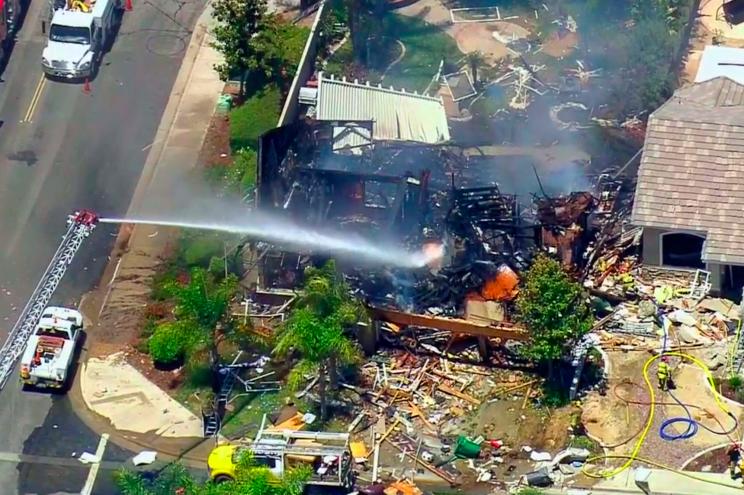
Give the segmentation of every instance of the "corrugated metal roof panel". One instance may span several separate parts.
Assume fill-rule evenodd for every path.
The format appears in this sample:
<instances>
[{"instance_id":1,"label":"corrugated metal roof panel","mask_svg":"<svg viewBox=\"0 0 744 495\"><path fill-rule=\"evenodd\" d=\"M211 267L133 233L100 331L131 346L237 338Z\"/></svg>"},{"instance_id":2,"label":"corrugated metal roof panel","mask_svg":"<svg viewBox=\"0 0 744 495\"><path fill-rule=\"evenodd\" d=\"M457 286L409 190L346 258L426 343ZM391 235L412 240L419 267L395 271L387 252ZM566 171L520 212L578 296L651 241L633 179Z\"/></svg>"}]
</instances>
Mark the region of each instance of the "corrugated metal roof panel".
<instances>
[{"instance_id":1,"label":"corrugated metal roof panel","mask_svg":"<svg viewBox=\"0 0 744 495\"><path fill-rule=\"evenodd\" d=\"M413 141L433 144L448 141L450 136L444 106L441 99L397 90L331 78L327 78L320 74L319 79L318 99L316 119L321 120L350 120L373 121L373 139L378 140L390 140ZM350 133L343 138L344 143L336 143L335 148L365 144L363 138Z\"/></svg>"}]
</instances>

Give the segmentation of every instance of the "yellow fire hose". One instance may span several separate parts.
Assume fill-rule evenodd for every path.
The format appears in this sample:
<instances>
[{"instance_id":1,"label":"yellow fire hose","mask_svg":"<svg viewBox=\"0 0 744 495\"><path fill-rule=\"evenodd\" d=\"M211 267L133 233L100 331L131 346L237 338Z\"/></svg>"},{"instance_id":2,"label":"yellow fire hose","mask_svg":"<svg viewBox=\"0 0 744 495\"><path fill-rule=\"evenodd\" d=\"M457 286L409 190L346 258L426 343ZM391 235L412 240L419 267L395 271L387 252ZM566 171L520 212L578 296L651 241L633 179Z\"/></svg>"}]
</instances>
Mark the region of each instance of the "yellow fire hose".
<instances>
[{"instance_id":1,"label":"yellow fire hose","mask_svg":"<svg viewBox=\"0 0 744 495\"><path fill-rule=\"evenodd\" d=\"M651 364L662 356L658 355L648 359L643 366L643 378L649 393L649 412L645 426L630 455L607 455L595 456L588 459L582 469L582 473L590 478L599 479L610 478L626 470L636 461L642 462L665 470L672 471L692 479L717 485L740 489L740 485L732 485L721 482L710 480L643 458L638 455L642 447L654 421L656 400L654 388L649 378L648 373ZM691 362L704 371L709 385L718 406L723 413L730 414L729 409L721 399L720 395L716 390L713 376L709 368L698 359L690 355L677 352L665 352L664 356L675 356ZM607 459L626 459L626 463L615 469L593 471L588 469L589 465L598 463Z\"/></svg>"}]
</instances>

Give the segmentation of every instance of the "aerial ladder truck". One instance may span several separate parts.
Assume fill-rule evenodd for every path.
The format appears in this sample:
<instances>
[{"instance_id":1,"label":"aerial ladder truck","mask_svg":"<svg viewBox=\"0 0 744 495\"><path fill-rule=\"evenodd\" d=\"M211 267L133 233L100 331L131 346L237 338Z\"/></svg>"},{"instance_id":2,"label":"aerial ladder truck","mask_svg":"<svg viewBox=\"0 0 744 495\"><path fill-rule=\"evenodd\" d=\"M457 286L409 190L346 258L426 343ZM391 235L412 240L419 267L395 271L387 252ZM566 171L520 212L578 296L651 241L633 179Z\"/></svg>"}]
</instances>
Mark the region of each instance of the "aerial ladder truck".
<instances>
[{"instance_id":1,"label":"aerial ladder truck","mask_svg":"<svg viewBox=\"0 0 744 495\"><path fill-rule=\"evenodd\" d=\"M62 238L61 242L52 259L20 315L17 321L8 334L7 338L0 351L0 390L3 388L12 374L17 360L24 352L32 336L36 334L40 327L40 320L50 311L45 311L66 271L86 238L91 234L98 222L98 215L88 210L81 210L68 217L68 229ZM61 308L52 308L58 311Z\"/></svg>"}]
</instances>

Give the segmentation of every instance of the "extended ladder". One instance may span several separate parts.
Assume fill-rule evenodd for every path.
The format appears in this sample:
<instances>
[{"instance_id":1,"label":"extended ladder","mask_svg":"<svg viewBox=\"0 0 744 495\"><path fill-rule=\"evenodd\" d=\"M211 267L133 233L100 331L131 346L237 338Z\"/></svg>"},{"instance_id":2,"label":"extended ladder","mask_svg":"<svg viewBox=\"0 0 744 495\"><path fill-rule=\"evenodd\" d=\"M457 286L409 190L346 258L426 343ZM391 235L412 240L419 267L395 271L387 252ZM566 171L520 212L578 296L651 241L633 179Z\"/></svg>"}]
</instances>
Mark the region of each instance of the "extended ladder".
<instances>
[{"instance_id":1,"label":"extended ladder","mask_svg":"<svg viewBox=\"0 0 744 495\"><path fill-rule=\"evenodd\" d=\"M48 305L58 285L83 242L96 226L98 219L97 215L87 210L83 210L68 217L68 229L52 259L7 338L0 351L0 390L4 387L12 373L16 361L23 352L41 317L43 312Z\"/></svg>"}]
</instances>

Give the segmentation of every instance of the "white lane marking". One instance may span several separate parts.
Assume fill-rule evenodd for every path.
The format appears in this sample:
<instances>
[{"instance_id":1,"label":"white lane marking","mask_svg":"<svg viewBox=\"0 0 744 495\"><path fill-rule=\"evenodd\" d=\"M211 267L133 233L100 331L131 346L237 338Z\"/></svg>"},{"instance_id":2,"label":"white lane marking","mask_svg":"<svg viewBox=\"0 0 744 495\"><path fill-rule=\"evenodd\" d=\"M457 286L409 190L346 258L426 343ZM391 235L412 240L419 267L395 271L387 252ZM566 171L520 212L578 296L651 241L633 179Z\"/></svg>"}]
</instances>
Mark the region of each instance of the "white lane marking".
<instances>
[{"instance_id":1,"label":"white lane marking","mask_svg":"<svg viewBox=\"0 0 744 495\"><path fill-rule=\"evenodd\" d=\"M81 491L81 495L90 495L92 492L102 459L109 436L107 433L102 434L95 454L97 461L93 463L88 474L84 487Z\"/></svg>"}]
</instances>

